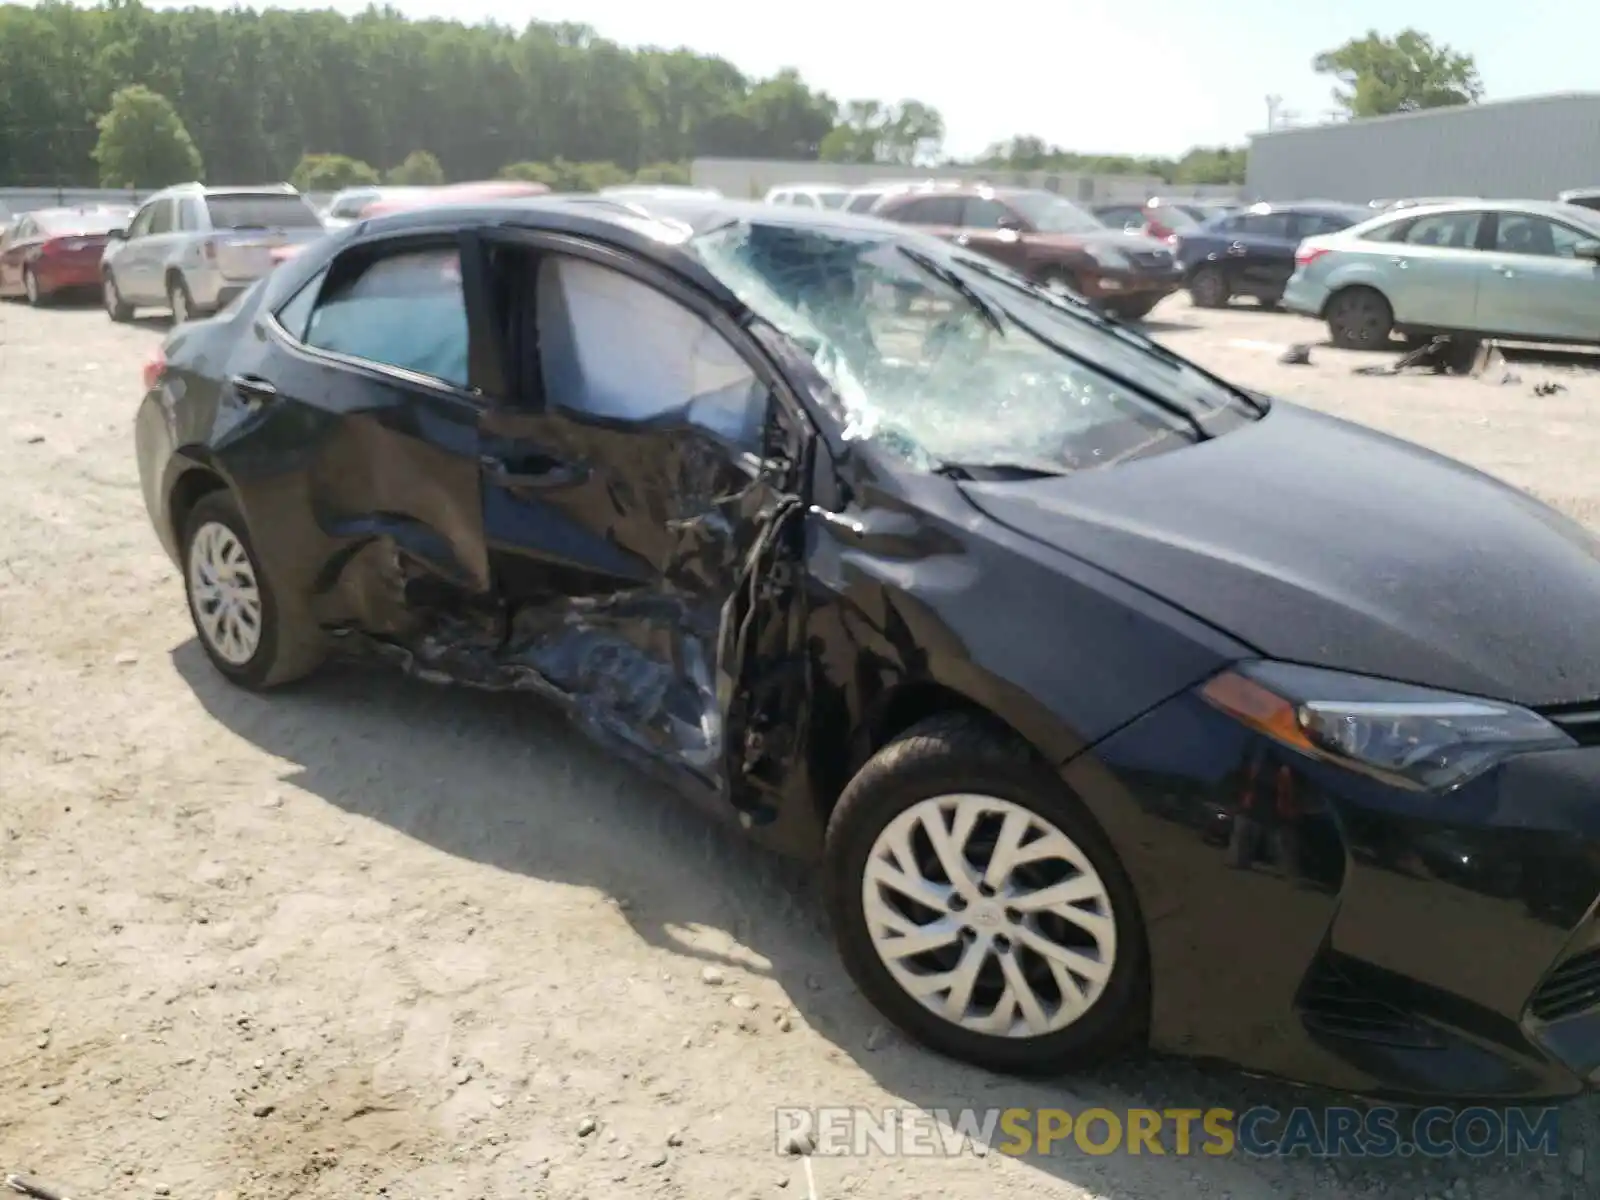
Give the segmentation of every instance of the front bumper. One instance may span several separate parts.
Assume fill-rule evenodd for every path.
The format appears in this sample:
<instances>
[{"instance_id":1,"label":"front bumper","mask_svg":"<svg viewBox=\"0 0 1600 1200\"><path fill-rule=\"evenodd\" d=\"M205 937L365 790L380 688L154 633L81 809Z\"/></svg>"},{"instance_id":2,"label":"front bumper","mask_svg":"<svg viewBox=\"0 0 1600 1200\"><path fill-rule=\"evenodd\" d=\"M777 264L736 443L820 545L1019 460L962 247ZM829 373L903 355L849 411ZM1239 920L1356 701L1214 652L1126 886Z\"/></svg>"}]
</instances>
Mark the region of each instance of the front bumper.
<instances>
[{"instance_id":1,"label":"front bumper","mask_svg":"<svg viewBox=\"0 0 1600 1200\"><path fill-rule=\"evenodd\" d=\"M1103 822L1136 886L1148 935L1153 981L1150 1037L1155 1048L1360 1095L1406 1099L1550 1100L1577 1095L1600 1081L1600 745L1522 755L1444 797L1406 793L1282 749L1186 694L1167 703L1064 767L1064 778Z\"/></svg>"},{"instance_id":2,"label":"front bumper","mask_svg":"<svg viewBox=\"0 0 1600 1200\"><path fill-rule=\"evenodd\" d=\"M1182 272L1175 264L1171 270L1164 270L1095 268L1085 271L1081 277L1086 298L1098 300L1163 298L1178 291L1182 285Z\"/></svg>"}]
</instances>

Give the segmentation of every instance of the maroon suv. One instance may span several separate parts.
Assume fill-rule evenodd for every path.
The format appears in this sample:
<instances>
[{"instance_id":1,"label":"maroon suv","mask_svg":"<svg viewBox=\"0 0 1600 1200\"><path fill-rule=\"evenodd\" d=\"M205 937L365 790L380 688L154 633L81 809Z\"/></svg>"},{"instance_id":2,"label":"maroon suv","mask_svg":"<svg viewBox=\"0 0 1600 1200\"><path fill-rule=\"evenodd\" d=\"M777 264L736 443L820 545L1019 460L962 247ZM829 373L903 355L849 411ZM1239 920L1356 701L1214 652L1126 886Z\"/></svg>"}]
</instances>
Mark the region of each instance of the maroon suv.
<instances>
[{"instance_id":1,"label":"maroon suv","mask_svg":"<svg viewBox=\"0 0 1600 1200\"><path fill-rule=\"evenodd\" d=\"M876 217L924 227L929 232L993 258L1043 284L1068 288L1129 320L1142 318L1161 300L1179 289L1183 276L1169 247L1153 239L1108 228L1084 209L1049 191L978 186L906 193L884 202L872 213Z\"/></svg>"}]
</instances>

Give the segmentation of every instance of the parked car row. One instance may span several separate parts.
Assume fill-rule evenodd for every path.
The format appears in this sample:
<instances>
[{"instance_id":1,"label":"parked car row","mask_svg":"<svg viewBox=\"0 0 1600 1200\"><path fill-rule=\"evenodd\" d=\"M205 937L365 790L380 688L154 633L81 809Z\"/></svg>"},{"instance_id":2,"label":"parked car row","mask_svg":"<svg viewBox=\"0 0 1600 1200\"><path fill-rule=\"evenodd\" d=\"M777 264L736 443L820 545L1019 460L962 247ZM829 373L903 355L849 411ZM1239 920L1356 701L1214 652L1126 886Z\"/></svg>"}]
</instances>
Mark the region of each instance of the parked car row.
<instances>
[{"instance_id":1,"label":"parked car row","mask_svg":"<svg viewBox=\"0 0 1600 1200\"><path fill-rule=\"evenodd\" d=\"M100 263L110 232L128 223L131 207L90 205L32 210L0 224L0 297L22 297L34 306L45 305L66 294L99 289Z\"/></svg>"}]
</instances>

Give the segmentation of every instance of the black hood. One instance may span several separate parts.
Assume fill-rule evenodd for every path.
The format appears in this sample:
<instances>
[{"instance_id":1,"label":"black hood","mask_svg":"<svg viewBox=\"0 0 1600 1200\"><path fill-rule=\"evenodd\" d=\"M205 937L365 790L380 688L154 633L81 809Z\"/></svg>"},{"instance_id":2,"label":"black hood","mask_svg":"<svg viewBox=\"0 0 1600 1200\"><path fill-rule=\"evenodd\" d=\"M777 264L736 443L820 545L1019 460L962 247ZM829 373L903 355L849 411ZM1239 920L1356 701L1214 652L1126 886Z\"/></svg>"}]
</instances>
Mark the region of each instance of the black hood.
<instances>
[{"instance_id":1,"label":"black hood","mask_svg":"<svg viewBox=\"0 0 1600 1200\"><path fill-rule=\"evenodd\" d=\"M973 504L1011 529L1085 560L1197 616L1271 657L1543 707L1600 699L1600 541L1569 519L1507 484L1417 446L1279 401L1265 418L1207 442L1107 468L1035 482L962 484ZM1062 613L1064 633L1070 637L1071 613Z\"/></svg>"}]
</instances>

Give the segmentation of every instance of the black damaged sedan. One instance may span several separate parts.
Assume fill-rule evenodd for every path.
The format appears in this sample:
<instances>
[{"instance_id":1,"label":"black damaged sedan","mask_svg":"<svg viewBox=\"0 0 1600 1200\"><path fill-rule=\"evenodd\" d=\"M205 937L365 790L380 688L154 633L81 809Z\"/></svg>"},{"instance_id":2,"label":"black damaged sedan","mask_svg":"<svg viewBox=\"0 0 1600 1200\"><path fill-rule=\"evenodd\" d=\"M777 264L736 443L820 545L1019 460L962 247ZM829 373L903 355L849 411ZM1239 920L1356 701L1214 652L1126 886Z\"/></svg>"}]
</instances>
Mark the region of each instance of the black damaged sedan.
<instances>
[{"instance_id":1,"label":"black damaged sedan","mask_svg":"<svg viewBox=\"0 0 1600 1200\"><path fill-rule=\"evenodd\" d=\"M1082 303L900 225L716 200L549 199L409 212L352 226L282 266L221 316L176 328L147 370L136 438L144 495L159 538L181 569L198 638L218 671L244 688L286 684L335 656L385 660L426 679L529 692L557 702L591 735L769 845L819 862L843 960L861 989L906 1031L941 1052L1001 1071L1066 1071L1139 1044L1367 1095L1525 1099L1576 1095L1600 1076L1600 544L1577 526L1515 489L1410 444L1228 384Z\"/></svg>"}]
</instances>

